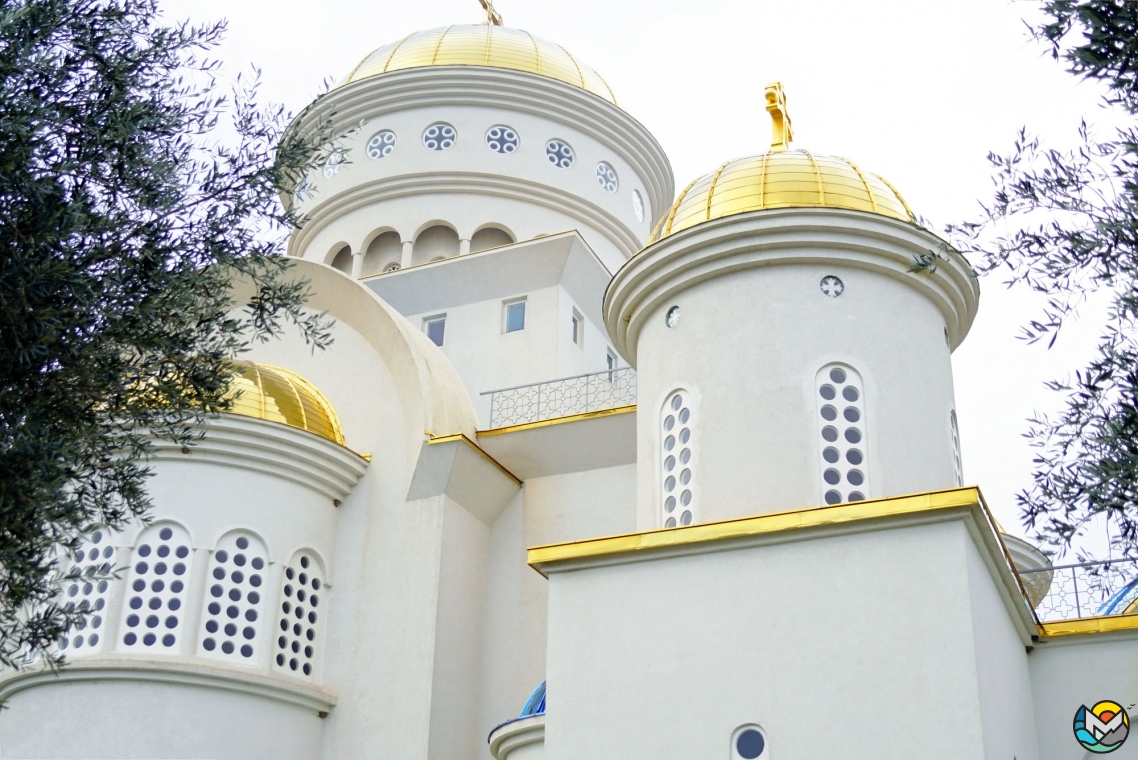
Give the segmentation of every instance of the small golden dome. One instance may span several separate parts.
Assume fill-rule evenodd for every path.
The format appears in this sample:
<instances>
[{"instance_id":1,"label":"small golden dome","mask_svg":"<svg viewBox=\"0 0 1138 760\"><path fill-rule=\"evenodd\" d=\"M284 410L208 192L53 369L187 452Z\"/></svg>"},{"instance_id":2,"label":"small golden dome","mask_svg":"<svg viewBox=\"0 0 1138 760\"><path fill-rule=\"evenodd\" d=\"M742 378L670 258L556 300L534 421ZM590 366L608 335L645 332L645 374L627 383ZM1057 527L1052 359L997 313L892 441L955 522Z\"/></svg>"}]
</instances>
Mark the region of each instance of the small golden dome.
<instances>
[{"instance_id":1,"label":"small golden dome","mask_svg":"<svg viewBox=\"0 0 1138 760\"><path fill-rule=\"evenodd\" d=\"M234 362L236 370L231 386L234 400L230 413L281 423L304 430L342 445L345 441L337 415L327 398L314 386L302 377L283 368L247 361Z\"/></svg>"},{"instance_id":2,"label":"small golden dome","mask_svg":"<svg viewBox=\"0 0 1138 760\"><path fill-rule=\"evenodd\" d=\"M850 160L833 156L814 155L804 150L786 150L793 136L781 83L768 84L766 92L767 109L772 115L772 147L769 153L725 162L715 171L698 178L682 191L669 211L653 230L649 243L703 222L752 211L785 208L834 208L869 212L904 221L916 221L904 198L881 176L865 173Z\"/></svg>"},{"instance_id":3,"label":"small golden dome","mask_svg":"<svg viewBox=\"0 0 1138 760\"><path fill-rule=\"evenodd\" d=\"M915 221L914 217L902 196L884 179L876 175L863 173L854 162L840 157L813 155L802 149L765 154L726 162L715 171L698 178L683 191L654 231L650 242L703 222L745 212L768 209L803 207L839 208L875 213L905 221Z\"/></svg>"},{"instance_id":4,"label":"small golden dome","mask_svg":"<svg viewBox=\"0 0 1138 760\"><path fill-rule=\"evenodd\" d=\"M616 105L616 97L602 77L590 67L578 61L560 45L537 38L524 31L492 24L456 25L414 33L396 42L384 45L363 59L341 85L389 72L420 67L464 65L507 69L526 72L548 77L577 86Z\"/></svg>"}]
</instances>

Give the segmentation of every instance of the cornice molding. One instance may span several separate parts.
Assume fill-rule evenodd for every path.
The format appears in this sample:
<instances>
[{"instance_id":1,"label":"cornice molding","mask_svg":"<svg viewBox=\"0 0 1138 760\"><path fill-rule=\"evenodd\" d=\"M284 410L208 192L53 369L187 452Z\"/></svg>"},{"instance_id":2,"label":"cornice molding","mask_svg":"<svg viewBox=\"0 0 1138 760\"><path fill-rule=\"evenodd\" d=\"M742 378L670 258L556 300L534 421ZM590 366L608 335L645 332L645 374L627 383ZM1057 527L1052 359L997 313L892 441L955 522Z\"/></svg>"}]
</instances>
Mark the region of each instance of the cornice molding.
<instances>
[{"instance_id":1,"label":"cornice molding","mask_svg":"<svg viewBox=\"0 0 1138 760\"><path fill-rule=\"evenodd\" d=\"M325 96L320 105L299 122L300 128L330 110L335 113L335 129L349 128L384 112L444 104L499 107L557 121L582 132L610 147L639 174L645 183L648 216L652 223L672 205L675 188L671 165L662 147L645 127L619 107L579 87L527 72L476 66L435 66L400 70L367 78L338 87Z\"/></svg>"},{"instance_id":2,"label":"cornice molding","mask_svg":"<svg viewBox=\"0 0 1138 760\"><path fill-rule=\"evenodd\" d=\"M204 431L205 437L186 448L161 440L154 441L154 460L189 463L206 463L244 469L285 479L314 490L330 499L343 501L369 465L367 461L347 448L309 432L278 423L232 414L221 414L205 422L200 429Z\"/></svg>"},{"instance_id":3,"label":"cornice molding","mask_svg":"<svg viewBox=\"0 0 1138 760\"><path fill-rule=\"evenodd\" d=\"M604 320L617 350L635 366L638 336L649 316L680 292L696 284L744 269L803 263L840 264L882 274L903 283L930 299L944 316L953 350L964 340L978 309L979 285L970 265L959 253L951 252L937 261L936 270L916 273L909 271L916 255L925 255L943 245L943 240L918 226L867 212L818 208L795 208L755 211L719 218L687 228L647 247L622 266L609 285L604 299Z\"/></svg>"},{"instance_id":4,"label":"cornice molding","mask_svg":"<svg viewBox=\"0 0 1138 760\"><path fill-rule=\"evenodd\" d=\"M476 192L482 195L537 204L568 215L596 228L628 257L641 248L639 238L620 218L600 206L579 196L548 185L511 176L466 172L425 172L388 177L363 183L331 195L308 211L309 222L294 232L289 241L288 255L303 258L310 243L323 230L345 215L373 204L395 198L451 192Z\"/></svg>"},{"instance_id":5,"label":"cornice molding","mask_svg":"<svg viewBox=\"0 0 1138 760\"><path fill-rule=\"evenodd\" d=\"M0 674L0 704L18 693L33 688L70 683L120 681L154 683L229 691L266 698L326 714L337 704L337 695L321 688L289 679L259 672L206 664L184 658L152 658L109 656L69 659L67 666L55 671L42 667Z\"/></svg>"},{"instance_id":6,"label":"cornice molding","mask_svg":"<svg viewBox=\"0 0 1138 760\"><path fill-rule=\"evenodd\" d=\"M506 760L513 751L521 747L536 743L544 743L545 733L545 713L533 716L515 719L498 726L492 731L488 738L490 752L496 760Z\"/></svg>"}]
</instances>

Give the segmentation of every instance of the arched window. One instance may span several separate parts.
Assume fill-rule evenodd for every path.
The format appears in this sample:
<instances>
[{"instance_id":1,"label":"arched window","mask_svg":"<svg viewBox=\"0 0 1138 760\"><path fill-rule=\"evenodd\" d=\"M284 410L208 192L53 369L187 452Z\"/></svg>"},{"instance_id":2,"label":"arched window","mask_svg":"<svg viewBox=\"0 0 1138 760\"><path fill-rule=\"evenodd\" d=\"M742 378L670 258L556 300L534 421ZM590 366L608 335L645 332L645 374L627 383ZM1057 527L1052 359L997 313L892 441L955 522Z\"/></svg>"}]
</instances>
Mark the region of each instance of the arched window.
<instances>
[{"instance_id":1,"label":"arched window","mask_svg":"<svg viewBox=\"0 0 1138 760\"><path fill-rule=\"evenodd\" d=\"M514 241L510 234L500 229L492 227L488 227L475 232L471 239L470 251L475 252L512 244Z\"/></svg>"},{"instance_id":2,"label":"arched window","mask_svg":"<svg viewBox=\"0 0 1138 760\"><path fill-rule=\"evenodd\" d=\"M73 628L57 642L58 649L72 658L97 653L105 646L105 611L114 581L110 576L116 565L116 549L111 545L113 533L104 528L99 528L87 535L71 558L62 587L62 603L67 610L76 609L90 613L86 619Z\"/></svg>"},{"instance_id":3,"label":"arched window","mask_svg":"<svg viewBox=\"0 0 1138 760\"><path fill-rule=\"evenodd\" d=\"M352 253L350 247L346 245L339 249L333 258L331 265L336 269L346 274L351 275L352 269Z\"/></svg>"},{"instance_id":4,"label":"arched window","mask_svg":"<svg viewBox=\"0 0 1138 760\"><path fill-rule=\"evenodd\" d=\"M413 264L427 263L438 258L447 258L458 255L459 249L459 239L457 233L449 227L442 225L435 225L421 232L415 240L412 250Z\"/></svg>"},{"instance_id":5,"label":"arched window","mask_svg":"<svg viewBox=\"0 0 1138 760\"><path fill-rule=\"evenodd\" d=\"M401 261L402 251L402 244L400 234L390 230L379 235L368 244L364 257L361 275L366 276L386 271L393 265L398 268Z\"/></svg>"},{"instance_id":6,"label":"arched window","mask_svg":"<svg viewBox=\"0 0 1138 760\"><path fill-rule=\"evenodd\" d=\"M315 670L318 648L321 641L322 622L326 612L324 584L325 575L321 563L315 553L310 550L300 550L294 557L284 572L281 589L274 661L274 669L296 676L311 677Z\"/></svg>"},{"instance_id":7,"label":"arched window","mask_svg":"<svg viewBox=\"0 0 1138 760\"><path fill-rule=\"evenodd\" d=\"M694 466L693 456L694 444L692 433L692 406L690 393L684 390L677 390L669 395L661 413L661 476L662 524L666 528L688 525L695 521L696 511L693 476Z\"/></svg>"},{"instance_id":8,"label":"arched window","mask_svg":"<svg viewBox=\"0 0 1138 760\"><path fill-rule=\"evenodd\" d=\"M189 534L182 526L172 523L160 523L148 527L139 537L134 548L119 630L119 651L174 654L184 631L184 607L193 559Z\"/></svg>"},{"instance_id":9,"label":"arched window","mask_svg":"<svg viewBox=\"0 0 1138 760\"><path fill-rule=\"evenodd\" d=\"M824 366L816 375L817 426L821 451L820 467L824 502L828 504L864 500L869 492L869 468L865 412L864 386L858 372L847 365L834 363Z\"/></svg>"},{"instance_id":10,"label":"arched window","mask_svg":"<svg viewBox=\"0 0 1138 760\"><path fill-rule=\"evenodd\" d=\"M956 481L956 485L962 486L964 482L963 475L959 431L957 417L955 410L951 410L950 415L950 428L954 462L954 470Z\"/></svg>"},{"instance_id":11,"label":"arched window","mask_svg":"<svg viewBox=\"0 0 1138 760\"><path fill-rule=\"evenodd\" d=\"M268 553L262 540L248 531L238 531L226 535L218 543L210 559L201 628L199 632L199 655L226 660L242 664L251 664L263 630L264 600L264 585L268 561Z\"/></svg>"}]
</instances>

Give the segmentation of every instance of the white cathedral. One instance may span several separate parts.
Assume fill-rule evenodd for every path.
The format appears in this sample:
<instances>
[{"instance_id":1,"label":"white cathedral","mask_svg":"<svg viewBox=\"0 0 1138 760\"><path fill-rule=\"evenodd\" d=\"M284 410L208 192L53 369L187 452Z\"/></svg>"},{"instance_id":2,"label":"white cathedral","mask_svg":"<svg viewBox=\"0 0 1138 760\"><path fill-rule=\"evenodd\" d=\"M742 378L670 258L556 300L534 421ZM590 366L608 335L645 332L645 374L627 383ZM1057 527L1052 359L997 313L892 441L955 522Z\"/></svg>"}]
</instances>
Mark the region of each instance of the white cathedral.
<instances>
[{"instance_id":1,"label":"white cathedral","mask_svg":"<svg viewBox=\"0 0 1138 760\"><path fill-rule=\"evenodd\" d=\"M0 674L0 758L30 760L341 760L787 760L908 758L1054 760L1089 757L1071 730L1080 705L1138 702L1138 617L1132 595L1047 621L1037 610L1059 588L1062 572L1027 542L1001 534L978 489L963 484L950 354L968 335L980 292L970 264L919 223L896 187L853 161L791 147L792 127L780 84L765 90L773 125L769 152L723 163L675 191L669 160L652 134L623 109L603 77L558 45L492 22L412 33L369 54L325 99L346 135L342 148L295 191L309 222L290 238L295 277L312 282L311 309L334 317L334 346L314 354L296 332L254 350L240 368L236 409L210 421L198 446L160 447L152 469L153 523L120 533L93 531L75 564L123 568L118 582L72 585L65 593L96 614L58 643L69 664L57 673L37 665ZM1138 738L1114 756L1138 759ZM236 304L251 290L234 282Z\"/></svg>"}]
</instances>

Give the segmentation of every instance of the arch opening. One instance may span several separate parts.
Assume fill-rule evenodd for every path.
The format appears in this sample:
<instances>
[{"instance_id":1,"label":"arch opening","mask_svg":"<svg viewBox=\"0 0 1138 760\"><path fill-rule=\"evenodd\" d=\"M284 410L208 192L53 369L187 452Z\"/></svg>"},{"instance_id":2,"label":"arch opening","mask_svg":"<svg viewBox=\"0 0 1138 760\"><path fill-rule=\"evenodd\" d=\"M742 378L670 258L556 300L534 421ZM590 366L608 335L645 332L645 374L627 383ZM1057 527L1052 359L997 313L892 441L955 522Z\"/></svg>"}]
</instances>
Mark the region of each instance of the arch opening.
<instances>
[{"instance_id":1,"label":"arch opening","mask_svg":"<svg viewBox=\"0 0 1138 760\"><path fill-rule=\"evenodd\" d=\"M459 253L459 238L457 234L452 228L442 225L434 225L422 231L415 240L412 251L412 263L416 265L426 263L441 258L451 258Z\"/></svg>"},{"instance_id":2,"label":"arch opening","mask_svg":"<svg viewBox=\"0 0 1138 760\"><path fill-rule=\"evenodd\" d=\"M352 272L352 254L350 246L344 245L333 256L331 262L332 267L350 276Z\"/></svg>"},{"instance_id":3,"label":"arch opening","mask_svg":"<svg viewBox=\"0 0 1138 760\"><path fill-rule=\"evenodd\" d=\"M368 245L364 257L362 271L362 276L367 276L387 271L393 264L397 267L401 264L402 252L402 243L400 235L394 231L387 231L375 237Z\"/></svg>"},{"instance_id":4,"label":"arch opening","mask_svg":"<svg viewBox=\"0 0 1138 760\"><path fill-rule=\"evenodd\" d=\"M470 249L471 253L511 244L515 242L512 236L506 231L496 227L487 227L477 231L471 238Z\"/></svg>"}]
</instances>

